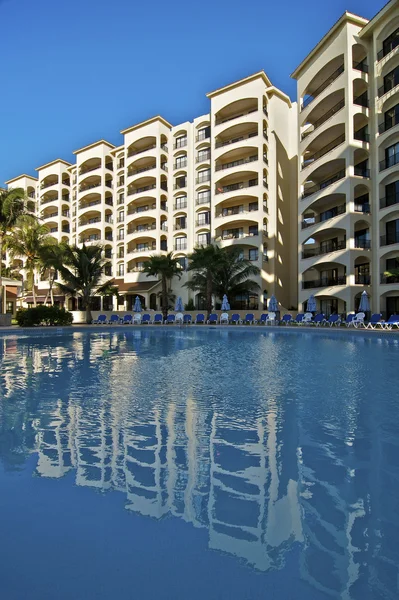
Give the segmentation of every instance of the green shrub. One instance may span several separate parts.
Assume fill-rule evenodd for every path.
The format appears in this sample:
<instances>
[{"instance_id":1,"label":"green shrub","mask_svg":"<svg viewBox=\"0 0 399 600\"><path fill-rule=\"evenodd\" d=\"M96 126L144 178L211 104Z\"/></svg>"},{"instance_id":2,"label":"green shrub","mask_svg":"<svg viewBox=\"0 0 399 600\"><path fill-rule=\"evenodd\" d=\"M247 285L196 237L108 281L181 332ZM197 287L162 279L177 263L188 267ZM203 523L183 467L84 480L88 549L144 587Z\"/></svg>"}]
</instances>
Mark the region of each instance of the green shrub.
<instances>
[{"instance_id":1,"label":"green shrub","mask_svg":"<svg viewBox=\"0 0 399 600\"><path fill-rule=\"evenodd\" d=\"M193 299L190 299L184 306L185 311L195 311L195 307Z\"/></svg>"},{"instance_id":2,"label":"green shrub","mask_svg":"<svg viewBox=\"0 0 399 600\"><path fill-rule=\"evenodd\" d=\"M43 325L48 326L60 326L71 325L73 321L73 314L57 306L51 306L39 305L39 306L26 309L21 309L17 312L16 319L19 326L24 327L31 327Z\"/></svg>"}]
</instances>

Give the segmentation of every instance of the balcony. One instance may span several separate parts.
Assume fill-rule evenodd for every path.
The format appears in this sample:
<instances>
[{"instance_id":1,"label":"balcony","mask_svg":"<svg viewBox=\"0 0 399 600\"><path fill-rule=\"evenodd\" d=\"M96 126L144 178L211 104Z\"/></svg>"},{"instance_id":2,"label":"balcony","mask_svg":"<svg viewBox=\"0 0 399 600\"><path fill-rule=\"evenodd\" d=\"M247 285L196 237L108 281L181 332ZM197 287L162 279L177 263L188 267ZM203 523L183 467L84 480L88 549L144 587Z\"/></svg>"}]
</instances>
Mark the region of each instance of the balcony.
<instances>
[{"instance_id":1,"label":"balcony","mask_svg":"<svg viewBox=\"0 0 399 600\"><path fill-rule=\"evenodd\" d=\"M314 217L306 217L302 222L302 229L307 229L307 228L319 223L323 223L339 215L346 213L346 205L344 204L332 208Z\"/></svg>"},{"instance_id":2,"label":"balcony","mask_svg":"<svg viewBox=\"0 0 399 600\"><path fill-rule=\"evenodd\" d=\"M258 132L254 130L254 132L241 136L232 138L224 141L220 141L215 143L215 149L216 149L242 141L248 139L258 136Z\"/></svg>"},{"instance_id":3,"label":"balcony","mask_svg":"<svg viewBox=\"0 0 399 600\"><path fill-rule=\"evenodd\" d=\"M371 248L371 240L369 240L358 238L355 237L354 244L354 248L357 249L365 249L370 250Z\"/></svg>"},{"instance_id":4,"label":"balcony","mask_svg":"<svg viewBox=\"0 0 399 600\"><path fill-rule=\"evenodd\" d=\"M156 145L154 144L151 145L146 147L142 149L136 149L138 150L133 149L129 150L127 156L129 157L138 155L156 148Z\"/></svg>"},{"instance_id":5,"label":"balcony","mask_svg":"<svg viewBox=\"0 0 399 600\"><path fill-rule=\"evenodd\" d=\"M43 220L52 219L56 217L58 217L58 211L51 213L43 216L42 218Z\"/></svg>"},{"instance_id":6,"label":"balcony","mask_svg":"<svg viewBox=\"0 0 399 600\"><path fill-rule=\"evenodd\" d=\"M127 254L132 254L136 253L152 251L156 250L156 245L155 243L150 245L148 244L144 244L137 246L134 248L127 251Z\"/></svg>"},{"instance_id":7,"label":"balcony","mask_svg":"<svg viewBox=\"0 0 399 600\"><path fill-rule=\"evenodd\" d=\"M345 141L345 134L343 134L333 140L323 148L316 152L312 155L308 156L304 160L302 164L302 169L303 169L312 164L317 160L334 149Z\"/></svg>"},{"instance_id":8,"label":"balcony","mask_svg":"<svg viewBox=\"0 0 399 600\"><path fill-rule=\"evenodd\" d=\"M182 223L184 224L179 223L175 223L173 227L174 231L183 230L187 229L187 223Z\"/></svg>"},{"instance_id":9,"label":"balcony","mask_svg":"<svg viewBox=\"0 0 399 600\"><path fill-rule=\"evenodd\" d=\"M127 175L128 177L136 175L147 171L152 170L156 167L156 164L151 164L151 165L143 167L138 169L134 169L128 170ZM124 184L124 180L121 184L117 184L119 185L123 185Z\"/></svg>"},{"instance_id":10,"label":"balcony","mask_svg":"<svg viewBox=\"0 0 399 600\"><path fill-rule=\"evenodd\" d=\"M357 176L365 178L370 178L370 169L365 168L361 166L354 166L354 175Z\"/></svg>"},{"instance_id":11,"label":"balcony","mask_svg":"<svg viewBox=\"0 0 399 600\"><path fill-rule=\"evenodd\" d=\"M187 158L186 158L182 160L176 160L176 161L173 166L174 169L181 169L186 167L187 165Z\"/></svg>"},{"instance_id":12,"label":"balcony","mask_svg":"<svg viewBox=\"0 0 399 600\"><path fill-rule=\"evenodd\" d=\"M168 148L167 144L163 143L164 144L160 144L162 145L160 146L163 151L168 152Z\"/></svg>"},{"instance_id":13,"label":"balcony","mask_svg":"<svg viewBox=\"0 0 399 600\"><path fill-rule=\"evenodd\" d=\"M209 127L209 131L200 133L196 136L195 141L197 142L204 141L210 138L210 129Z\"/></svg>"},{"instance_id":14,"label":"balcony","mask_svg":"<svg viewBox=\"0 0 399 600\"><path fill-rule=\"evenodd\" d=\"M249 157L248 157L234 161L229 162L222 165L217 165L215 169L217 171L224 170L230 168L257 161L258 159L258 155L254 155Z\"/></svg>"},{"instance_id":15,"label":"balcony","mask_svg":"<svg viewBox=\"0 0 399 600\"><path fill-rule=\"evenodd\" d=\"M371 142L370 141L370 136L367 132L367 126L366 126L354 132L354 139L360 141L367 143Z\"/></svg>"},{"instance_id":16,"label":"balcony","mask_svg":"<svg viewBox=\"0 0 399 600\"><path fill-rule=\"evenodd\" d=\"M79 224L80 227L88 226L87 225L101 222L101 217L96 217L83 221L82 220Z\"/></svg>"},{"instance_id":17,"label":"balcony","mask_svg":"<svg viewBox=\"0 0 399 600\"><path fill-rule=\"evenodd\" d=\"M215 125L218 125L226 123L239 118L242 117L246 116L255 112L257 112L258 108L255 108L248 111L240 111L237 113L224 118L216 118L215 121Z\"/></svg>"},{"instance_id":18,"label":"balcony","mask_svg":"<svg viewBox=\"0 0 399 600\"><path fill-rule=\"evenodd\" d=\"M182 210L186 208L187 208L187 200L183 201L174 203L173 210Z\"/></svg>"},{"instance_id":19,"label":"balcony","mask_svg":"<svg viewBox=\"0 0 399 600\"><path fill-rule=\"evenodd\" d=\"M380 246L385 246L394 244L399 243L399 230L388 235L386 235L380 236Z\"/></svg>"},{"instance_id":20,"label":"balcony","mask_svg":"<svg viewBox=\"0 0 399 600\"><path fill-rule=\"evenodd\" d=\"M79 187L79 192L83 192L88 190L96 188L101 186L101 181L97 182L96 182L89 184L81 184Z\"/></svg>"},{"instance_id":21,"label":"balcony","mask_svg":"<svg viewBox=\"0 0 399 600\"><path fill-rule=\"evenodd\" d=\"M63 226L62 227L62 233L68 233L69 235L70 231L70 227L67 225Z\"/></svg>"},{"instance_id":22,"label":"balcony","mask_svg":"<svg viewBox=\"0 0 399 600\"><path fill-rule=\"evenodd\" d=\"M183 251L187 250L187 242L183 243L175 244L174 246L174 250L180 252L178 251Z\"/></svg>"},{"instance_id":23,"label":"balcony","mask_svg":"<svg viewBox=\"0 0 399 600\"><path fill-rule=\"evenodd\" d=\"M368 96L367 91L357 97L353 99L353 104L366 108L370 107L369 106Z\"/></svg>"},{"instance_id":24,"label":"balcony","mask_svg":"<svg viewBox=\"0 0 399 600\"><path fill-rule=\"evenodd\" d=\"M211 178L211 174L210 173L206 173L205 175L200 176L196 178L196 185L203 184L201 183L206 183L210 182Z\"/></svg>"},{"instance_id":25,"label":"balcony","mask_svg":"<svg viewBox=\"0 0 399 600\"><path fill-rule=\"evenodd\" d=\"M42 199L40 203L42 205L47 204L51 202L55 202L58 201L58 196L54 196L56 197Z\"/></svg>"},{"instance_id":26,"label":"balcony","mask_svg":"<svg viewBox=\"0 0 399 600\"><path fill-rule=\"evenodd\" d=\"M210 160L211 156L210 150L209 152L207 152L197 156L196 159L196 163L206 162Z\"/></svg>"},{"instance_id":27,"label":"balcony","mask_svg":"<svg viewBox=\"0 0 399 600\"><path fill-rule=\"evenodd\" d=\"M315 185L304 190L302 194L302 199L306 198L311 195L318 191L322 190L345 177L345 170L341 170L331 177Z\"/></svg>"},{"instance_id":28,"label":"balcony","mask_svg":"<svg viewBox=\"0 0 399 600\"><path fill-rule=\"evenodd\" d=\"M346 285L346 276L341 276L334 278L322 278L318 280L306 281L302 281L302 289L320 288L327 287L337 286L342 285Z\"/></svg>"},{"instance_id":29,"label":"balcony","mask_svg":"<svg viewBox=\"0 0 399 600\"><path fill-rule=\"evenodd\" d=\"M156 229L156 224L154 223L150 225L141 225L127 231L128 236L129 235L135 233L144 233L150 231L152 231Z\"/></svg>"},{"instance_id":30,"label":"balcony","mask_svg":"<svg viewBox=\"0 0 399 600\"><path fill-rule=\"evenodd\" d=\"M395 154L390 156L384 160L379 162L379 170L382 171L391 167L399 163L399 152Z\"/></svg>"},{"instance_id":31,"label":"balcony","mask_svg":"<svg viewBox=\"0 0 399 600\"><path fill-rule=\"evenodd\" d=\"M319 87L308 96L308 98L304 99L302 103L301 110L304 110L308 105L312 103L314 99L318 97L322 92L338 78L340 74L344 72L344 65L340 65Z\"/></svg>"},{"instance_id":32,"label":"balcony","mask_svg":"<svg viewBox=\"0 0 399 600\"><path fill-rule=\"evenodd\" d=\"M195 202L197 206L200 205L207 205L211 203L211 197L210 193L205 195L202 195L197 197Z\"/></svg>"},{"instance_id":33,"label":"balcony","mask_svg":"<svg viewBox=\"0 0 399 600\"><path fill-rule=\"evenodd\" d=\"M70 196L69 194L66 194L62 195L62 200L65 202L69 202L70 200Z\"/></svg>"},{"instance_id":34,"label":"balcony","mask_svg":"<svg viewBox=\"0 0 399 600\"><path fill-rule=\"evenodd\" d=\"M54 180L47 182L43 182L40 187L40 189L45 189L47 188L58 184L58 180Z\"/></svg>"},{"instance_id":35,"label":"balcony","mask_svg":"<svg viewBox=\"0 0 399 600\"><path fill-rule=\"evenodd\" d=\"M181 148L183 148L187 146L187 137L183 137L178 139L177 140L173 146L174 151L175 150Z\"/></svg>"},{"instance_id":36,"label":"balcony","mask_svg":"<svg viewBox=\"0 0 399 600\"><path fill-rule=\"evenodd\" d=\"M342 99L312 124L312 129L308 129L302 133L301 137L301 141L311 134L325 122L331 118L335 114L341 110L345 105L345 101L346 100Z\"/></svg>"},{"instance_id":37,"label":"balcony","mask_svg":"<svg viewBox=\"0 0 399 600\"><path fill-rule=\"evenodd\" d=\"M155 203L151 205L147 205L135 208L129 208L127 212L128 215L137 214L145 212L156 209L156 205Z\"/></svg>"},{"instance_id":38,"label":"balcony","mask_svg":"<svg viewBox=\"0 0 399 600\"><path fill-rule=\"evenodd\" d=\"M206 219L196 219L195 223L196 227L210 227L210 221L209 217L206 221Z\"/></svg>"},{"instance_id":39,"label":"balcony","mask_svg":"<svg viewBox=\"0 0 399 600\"><path fill-rule=\"evenodd\" d=\"M87 237L82 237L79 239L79 243L82 244L84 243L85 244L99 241L100 239L101 241L101 236L98 234L93 234Z\"/></svg>"},{"instance_id":40,"label":"balcony","mask_svg":"<svg viewBox=\"0 0 399 600\"><path fill-rule=\"evenodd\" d=\"M371 276L366 274L358 274L360 275L355 275L355 285L370 285L371 283Z\"/></svg>"},{"instance_id":41,"label":"balcony","mask_svg":"<svg viewBox=\"0 0 399 600\"><path fill-rule=\"evenodd\" d=\"M185 189L187 186L187 181L183 182L185 183L175 183L173 187L174 190Z\"/></svg>"},{"instance_id":42,"label":"balcony","mask_svg":"<svg viewBox=\"0 0 399 600\"><path fill-rule=\"evenodd\" d=\"M330 239L321 246L307 250L302 250L302 259L306 259L311 258L318 256L327 254L341 250L346 249L346 241L341 241L334 244Z\"/></svg>"},{"instance_id":43,"label":"balcony","mask_svg":"<svg viewBox=\"0 0 399 600\"><path fill-rule=\"evenodd\" d=\"M385 82L383 86L381 86L378 90L378 97L380 98L387 93L399 85L390 79Z\"/></svg>"},{"instance_id":44,"label":"balcony","mask_svg":"<svg viewBox=\"0 0 399 600\"><path fill-rule=\"evenodd\" d=\"M97 164L92 166L82 167L79 170L79 175L83 175L87 173L98 169L101 168L101 162Z\"/></svg>"},{"instance_id":45,"label":"balcony","mask_svg":"<svg viewBox=\"0 0 399 600\"><path fill-rule=\"evenodd\" d=\"M398 284L399 282L399 277L395 276L387 276L382 274L380 278L380 283L383 284Z\"/></svg>"},{"instance_id":46,"label":"balcony","mask_svg":"<svg viewBox=\"0 0 399 600\"><path fill-rule=\"evenodd\" d=\"M226 193L238 190L245 189L256 186L259 184L258 179L254 179L246 182L240 182L221 187L216 189L215 192L216 195L224 193Z\"/></svg>"},{"instance_id":47,"label":"balcony","mask_svg":"<svg viewBox=\"0 0 399 600\"><path fill-rule=\"evenodd\" d=\"M127 194L128 196L132 195L136 195L147 191L152 190L156 188L156 184L150 184L152 185L145 186L140 188L128 190Z\"/></svg>"},{"instance_id":48,"label":"balcony","mask_svg":"<svg viewBox=\"0 0 399 600\"><path fill-rule=\"evenodd\" d=\"M380 199L380 209L381 209L395 205L399 203L399 191L398 193L392 194Z\"/></svg>"},{"instance_id":49,"label":"balcony","mask_svg":"<svg viewBox=\"0 0 399 600\"><path fill-rule=\"evenodd\" d=\"M101 199L97 199L99 200L94 200L90 202L86 202L86 203L80 205L79 208L81 210L83 210L89 207L101 204Z\"/></svg>"},{"instance_id":50,"label":"balcony","mask_svg":"<svg viewBox=\"0 0 399 600\"><path fill-rule=\"evenodd\" d=\"M361 60L363 61L357 62L353 61L353 69L358 70L364 73L368 73L369 72L369 68L366 62L366 59Z\"/></svg>"}]
</instances>

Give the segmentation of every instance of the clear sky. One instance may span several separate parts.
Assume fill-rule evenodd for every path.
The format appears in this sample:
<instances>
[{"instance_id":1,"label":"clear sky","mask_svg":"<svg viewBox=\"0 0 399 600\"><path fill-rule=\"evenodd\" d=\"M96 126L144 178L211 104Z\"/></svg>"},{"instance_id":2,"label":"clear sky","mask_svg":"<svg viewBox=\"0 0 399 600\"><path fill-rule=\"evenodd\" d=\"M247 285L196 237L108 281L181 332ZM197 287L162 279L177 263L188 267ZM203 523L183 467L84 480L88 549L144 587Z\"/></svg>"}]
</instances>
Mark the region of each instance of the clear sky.
<instances>
[{"instance_id":1,"label":"clear sky","mask_svg":"<svg viewBox=\"0 0 399 600\"><path fill-rule=\"evenodd\" d=\"M116 144L121 143L120 130L158 113L175 125L208 112L207 92L264 68L273 84L295 99L296 83L289 75L345 10L370 18L385 4L385 0L203 0L52 0L0 0L0 63L2 90L0 96L0 183L24 172L35 175L35 168L57 157L73 161L72 151L102 138Z\"/></svg>"}]
</instances>

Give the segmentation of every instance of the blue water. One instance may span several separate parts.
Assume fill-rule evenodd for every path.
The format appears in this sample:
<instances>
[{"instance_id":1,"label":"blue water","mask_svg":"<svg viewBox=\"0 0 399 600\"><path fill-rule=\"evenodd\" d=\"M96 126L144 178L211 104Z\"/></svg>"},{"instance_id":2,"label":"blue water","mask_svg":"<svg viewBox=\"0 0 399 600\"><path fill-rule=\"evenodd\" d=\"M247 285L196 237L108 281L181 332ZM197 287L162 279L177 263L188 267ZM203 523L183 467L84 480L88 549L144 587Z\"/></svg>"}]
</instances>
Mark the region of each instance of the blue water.
<instances>
[{"instance_id":1,"label":"blue water","mask_svg":"<svg viewBox=\"0 0 399 600\"><path fill-rule=\"evenodd\" d=\"M399 596L399 418L398 371L399 339L292 332L273 333L263 330L140 328L0 339L0 600L166 600L312 600L336 598L359 600L396 600Z\"/></svg>"}]
</instances>

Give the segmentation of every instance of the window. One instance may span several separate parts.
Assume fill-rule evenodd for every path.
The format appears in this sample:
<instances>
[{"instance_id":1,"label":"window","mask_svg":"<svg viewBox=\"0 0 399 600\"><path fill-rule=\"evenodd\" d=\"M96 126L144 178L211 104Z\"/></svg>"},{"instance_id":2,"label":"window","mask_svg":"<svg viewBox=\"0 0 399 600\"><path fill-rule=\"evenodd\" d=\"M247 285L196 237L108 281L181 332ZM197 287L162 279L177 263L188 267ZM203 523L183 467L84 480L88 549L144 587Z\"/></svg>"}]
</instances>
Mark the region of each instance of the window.
<instances>
[{"instance_id":1,"label":"window","mask_svg":"<svg viewBox=\"0 0 399 600\"><path fill-rule=\"evenodd\" d=\"M187 183L187 179L186 176L176 177L176 188L181 188L186 187Z\"/></svg>"},{"instance_id":2,"label":"window","mask_svg":"<svg viewBox=\"0 0 399 600\"><path fill-rule=\"evenodd\" d=\"M390 206L399 202L399 180L397 180L385 186L386 206Z\"/></svg>"},{"instance_id":3,"label":"window","mask_svg":"<svg viewBox=\"0 0 399 600\"><path fill-rule=\"evenodd\" d=\"M176 157L175 168L182 168L186 166L187 164L187 156Z\"/></svg>"},{"instance_id":4,"label":"window","mask_svg":"<svg viewBox=\"0 0 399 600\"><path fill-rule=\"evenodd\" d=\"M125 230L121 229L118 231L118 235L117 238L119 241L124 240L124 231Z\"/></svg>"},{"instance_id":5,"label":"window","mask_svg":"<svg viewBox=\"0 0 399 600\"><path fill-rule=\"evenodd\" d=\"M197 237L197 244L201 246L205 246L209 244L210 242L210 237L208 233L203 233L205 234L198 234Z\"/></svg>"},{"instance_id":6,"label":"window","mask_svg":"<svg viewBox=\"0 0 399 600\"><path fill-rule=\"evenodd\" d=\"M180 217L176 219L175 228L176 229L186 229L187 225L187 221L186 217Z\"/></svg>"},{"instance_id":7,"label":"window","mask_svg":"<svg viewBox=\"0 0 399 600\"><path fill-rule=\"evenodd\" d=\"M197 224L200 226L205 225L209 225L210 223L210 213L209 211L207 212L203 212L198 214L198 219Z\"/></svg>"},{"instance_id":8,"label":"window","mask_svg":"<svg viewBox=\"0 0 399 600\"><path fill-rule=\"evenodd\" d=\"M187 196L180 196L176 198L175 209L182 209L186 207L187 205Z\"/></svg>"},{"instance_id":9,"label":"window","mask_svg":"<svg viewBox=\"0 0 399 600\"><path fill-rule=\"evenodd\" d=\"M399 66L397 66L397 67L387 74L384 78L384 82L383 89L384 93L388 92L389 91L399 84Z\"/></svg>"},{"instance_id":10,"label":"window","mask_svg":"<svg viewBox=\"0 0 399 600\"><path fill-rule=\"evenodd\" d=\"M206 203L210 201L210 192L211 191L208 190L204 191L198 192L198 197L197 195L198 202Z\"/></svg>"},{"instance_id":11,"label":"window","mask_svg":"<svg viewBox=\"0 0 399 600\"><path fill-rule=\"evenodd\" d=\"M211 173L210 169L206 169L208 170L203 170L198 173L197 183L201 183L206 182L210 180Z\"/></svg>"},{"instance_id":12,"label":"window","mask_svg":"<svg viewBox=\"0 0 399 600\"><path fill-rule=\"evenodd\" d=\"M146 243L138 243L136 248L137 248L138 251L144 251L148 249L148 244Z\"/></svg>"},{"instance_id":13,"label":"window","mask_svg":"<svg viewBox=\"0 0 399 600\"><path fill-rule=\"evenodd\" d=\"M161 240L160 245L160 250L165 251L167 251L167 240Z\"/></svg>"},{"instance_id":14,"label":"window","mask_svg":"<svg viewBox=\"0 0 399 600\"><path fill-rule=\"evenodd\" d=\"M394 165L398 162L399 158L399 142L398 142L393 145L385 149L385 168L388 168Z\"/></svg>"},{"instance_id":15,"label":"window","mask_svg":"<svg viewBox=\"0 0 399 600\"><path fill-rule=\"evenodd\" d=\"M188 261L186 257L179 257L177 260L177 262L183 270L185 270L187 269L187 265Z\"/></svg>"},{"instance_id":16,"label":"window","mask_svg":"<svg viewBox=\"0 0 399 600\"><path fill-rule=\"evenodd\" d=\"M228 208L223 208L222 211L222 216L227 216L234 215L242 213L244 208L243 205L238 205L240 206L236 206Z\"/></svg>"},{"instance_id":17,"label":"window","mask_svg":"<svg viewBox=\"0 0 399 600\"><path fill-rule=\"evenodd\" d=\"M198 130L197 141L200 141L206 139L210 137L210 126L208 126Z\"/></svg>"},{"instance_id":18,"label":"window","mask_svg":"<svg viewBox=\"0 0 399 600\"><path fill-rule=\"evenodd\" d=\"M175 240L175 250L186 250L187 248L187 238L185 237L177 237Z\"/></svg>"},{"instance_id":19,"label":"window","mask_svg":"<svg viewBox=\"0 0 399 600\"><path fill-rule=\"evenodd\" d=\"M185 135L176 138L175 148L179 148L184 147L187 145L187 136Z\"/></svg>"},{"instance_id":20,"label":"window","mask_svg":"<svg viewBox=\"0 0 399 600\"><path fill-rule=\"evenodd\" d=\"M14 310L14 303L11 301L7 301L6 304L6 313L9 314L13 314Z\"/></svg>"},{"instance_id":21,"label":"window","mask_svg":"<svg viewBox=\"0 0 399 600\"><path fill-rule=\"evenodd\" d=\"M144 261L140 261L136 263L136 270L141 271L145 270L144 269Z\"/></svg>"},{"instance_id":22,"label":"window","mask_svg":"<svg viewBox=\"0 0 399 600\"><path fill-rule=\"evenodd\" d=\"M249 252L249 260L252 261L257 261L258 259L258 249L250 249Z\"/></svg>"},{"instance_id":23,"label":"window","mask_svg":"<svg viewBox=\"0 0 399 600\"><path fill-rule=\"evenodd\" d=\"M393 244L399 242L399 219L397 219L386 223L386 243L389 244Z\"/></svg>"},{"instance_id":24,"label":"window","mask_svg":"<svg viewBox=\"0 0 399 600\"><path fill-rule=\"evenodd\" d=\"M249 212L256 211L258 210L258 202L250 202L248 208L249 208Z\"/></svg>"},{"instance_id":25,"label":"window","mask_svg":"<svg viewBox=\"0 0 399 600\"><path fill-rule=\"evenodd\" d=\"M256 225L253 225L249 226L249 235L252 236L257 236L258 234L258 226Z\"/></svg>"},{"instance_id":26,"label":"window","mask_svg":"<svg viewBox=\"0 0 399 600\"><path fill-rule=\"evenodd\" d=\"M202 162L208 160L210 157L210 151L208 150L199 150L197 158L198 162Z\"/></svg>"},{"instance_id":27,"label":"window","mask_svg":"<svg viewBox=\"0 0 399 600\"><path fill-rule=\"evenodd\" d=\"M383 56L385 56L392 50L399 45L399 28L398 28L384 40L383 45Z\"/></svg>"},{"instance_id":28,"label":"window","mask_svg":"<svg viewBox=\"0 0 399 600\"><path fill-rule=\"evenodd\" d=\"M384 113L384 129L387 130L391 128L398 123L399 123L399 104L398 104L393 107Z\"/></svg>"},{"instance_id":29,"label":"window","mask_svg":"<svg viewBox=\"0 0 399 600\"><path fill-rule=\"evenodd\" d=\"M237 239L243 236L243 228L233 228L235 229L231 229L223 230L222 235L222 239Z\"/></svg>"},{"instance_id":30,"label":"window","mask_svg":"<svg viewBox=\"0 0 399 600\"><path fill-rule=\"evenodd\" d=\"M124 220L124 211L120 211L118 214L118 222L123 222Z\"/></svg>"}]
</instances>

